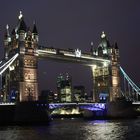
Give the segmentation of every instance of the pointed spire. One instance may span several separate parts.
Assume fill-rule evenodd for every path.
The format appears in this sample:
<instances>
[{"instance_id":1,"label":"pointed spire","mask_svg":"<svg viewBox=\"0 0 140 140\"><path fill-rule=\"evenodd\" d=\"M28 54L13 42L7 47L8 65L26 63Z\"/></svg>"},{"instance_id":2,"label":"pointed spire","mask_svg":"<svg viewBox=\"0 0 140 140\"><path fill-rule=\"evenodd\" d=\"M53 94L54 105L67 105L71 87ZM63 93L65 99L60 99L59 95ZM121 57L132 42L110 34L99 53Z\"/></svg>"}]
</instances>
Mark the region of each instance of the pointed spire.
<instances>
[{"instance_id":1,"label":"pointed spire","mask_svg":"<svg viewBox=\"0 0 140 140\"><path fill-rule=\"evenodd\" d=\"M9 29L9 25L7 23L6 27L5 38L10 37Z\"/></svg>"},{"instance_id":2,"label":"pointed spire","mask_svg":"<svg viewBox=\"0 0 140 140\"><path fill-rule=\"evenodd\" d=\"M91 46L93 47L93 42L91 42Z\"/></svg>"},{"instance_id":3,"label":"pointed spire","mask_svg":"<svg viewBox=\"0 0 140 140\"><path fill-rule=\"evenodd\" d=\"M38 33L35 21L34 20L33 27L32 33L37 34L38 34Z\"/></svg>"},{"instance_id":4,"label":"pointed spire","mask_svg":"<svg viewBox=\"0 0 140 140\"><path fill-rule=\"evenodd\" d=\"M18 17L20 21L23 17L22 11L21 10L19 16Z\"/></svg>"},{"instance_id":5,"label":"pointed spire","mask_svg":"<svg viewBox=\"0 0 140 140\"><path fill-rule=\"evenodd\" d=\"M9 25L7 23L6 27L7 31L9 29Z\"/></svg>"},{"instance_id":6,"label":"pointed spire","mask_svg":"<svg viewBox=\"0 0 140 140\"><path fill-rule=\"evenodd\" d=\"M118 45L116 41L114 47L116 49L118 49Z\"/></svg>"},{"instance_id":7,"label":"pointed spire","mask_svg":"<svg viewBox=\"0 0 140 140\"><path fill-rule=\"evenodd\" d=\"M20 25L18 30L21 31L21 30L26 32L27 28L26 24L25 24L24 20L21 20Z\"/></svg>"},{"instance_id":8,"label":"pointed spire","mask_svg":"<svg viewBox=\"0 0 140 140\"><path fill-rule=\"evenodd\" d=\"M24 20L23 15L21 10L20 13L18 17L19 21L17 27L15 29L16 34L18 31L25 31L25 33L27 28L25 23Z\"/></svg>"},{"instance_id":9,"label":"pointed spire","mask_svg":"<svg viewBox=\"0 0 140 140\"><path fill-rule=\"evenodd\" d=\"M93 53L93 42L91 42L91 45L90 52Z\"/></svg>"}]
</instances>

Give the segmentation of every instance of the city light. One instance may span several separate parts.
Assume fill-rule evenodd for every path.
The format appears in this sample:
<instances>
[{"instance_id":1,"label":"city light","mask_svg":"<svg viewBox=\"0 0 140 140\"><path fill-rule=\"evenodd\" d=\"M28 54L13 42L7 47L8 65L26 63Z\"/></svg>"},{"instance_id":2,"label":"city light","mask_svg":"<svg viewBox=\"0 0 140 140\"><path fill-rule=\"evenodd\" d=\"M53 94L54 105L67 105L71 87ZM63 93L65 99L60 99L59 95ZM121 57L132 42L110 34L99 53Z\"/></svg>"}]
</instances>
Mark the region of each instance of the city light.
<instances>
[{"instance_id":1,"label":"city light","mask_svg":"<svg viewBox=\"0 0 140 140\"><path fill-rule=\"evenodd\" d=\"M15 103L8 102L10 103L2 102L4 103L0 103L0 106L5 106L8 105L6 106L10 105L8 106L15 105Z\"/></svg>"}]
</instances>

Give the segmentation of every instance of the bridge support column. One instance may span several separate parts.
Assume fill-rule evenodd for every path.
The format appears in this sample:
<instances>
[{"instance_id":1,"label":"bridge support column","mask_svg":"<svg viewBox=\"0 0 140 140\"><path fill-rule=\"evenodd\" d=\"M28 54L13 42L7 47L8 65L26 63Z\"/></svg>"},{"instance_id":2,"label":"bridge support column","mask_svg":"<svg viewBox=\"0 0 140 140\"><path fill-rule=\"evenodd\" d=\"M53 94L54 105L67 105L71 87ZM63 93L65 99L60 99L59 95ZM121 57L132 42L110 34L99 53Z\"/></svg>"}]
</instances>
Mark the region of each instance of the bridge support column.
<instances>
[{"instance_id":1,"label":"bridge support column","mask_svg":"<svg viewBox=\"0 0 140 140\"><path fill-rule=\"evenodd\" d=\"M119 56L119 50L117 46L117 44L114 44L116 45L112 48L111 53L111 58L110 73L111 77L110 80L111 78L110 85L111 83L110 92L110 101L114 101L119 98L121 97L120 82L120 71Z\"/></svg>"},{"instance_id":2,"label":"bridge support column","mask_svg":"<svg viewBox=\"0 0 140 140\"><path fill-rule=\"evenodd\" d=\"M95 65L91 67L92 72L93 84L93 101L96 102L105 102L109 101L109 89L110 85L108 84L110 84L109 69L108 65L103 64L102 66L97 66Z\"/></svg>"},{"instance_id":3,"label":"bridge support column","mask_svg":"<svg viewBox=\"0 0 140 140\"><path fill-rule=\"evenodd\" d=\"M20 97L20 101L34 101L38 100L38 90L37 73L37 60L36 56L25 55L23 56L19 56L22 57L21 62L22 64L23 62L24 66L21 66L20 69L21 71L20 76L21 78L19 84Z\"/></svg>"}]
</instances>

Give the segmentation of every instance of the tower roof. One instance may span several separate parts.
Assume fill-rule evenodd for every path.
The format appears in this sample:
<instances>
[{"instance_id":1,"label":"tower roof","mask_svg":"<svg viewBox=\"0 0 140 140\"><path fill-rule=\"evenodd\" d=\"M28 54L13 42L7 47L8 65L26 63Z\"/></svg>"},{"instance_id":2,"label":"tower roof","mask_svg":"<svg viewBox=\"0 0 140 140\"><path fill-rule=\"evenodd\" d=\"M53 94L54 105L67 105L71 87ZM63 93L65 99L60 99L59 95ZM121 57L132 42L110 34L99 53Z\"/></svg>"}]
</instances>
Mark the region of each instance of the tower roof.
<instances>
[{"instance_id":1,"label":"tower roof","mask_svg":"<svg viewBox=\"0 0 140 140\"><path fill-rule=\"evenodd\" d=\"M99 47L102 47L103 49L108 48L110 47L110 43L107 38L105 32L103 31L101 35L101 43L100 41Z\"/></svg>"},{"instance_id":2,"label":"tower roof","mask_svg":"<svg viewBox=\"0 0 140 140\"><path fill-rule=\"evenodd\" d=\"M115 42L114 48L117 49L119 49L118 46L117 42Z\"/></svg>"},{"instance_id":3,"label":"tower roof","mask_svg":"<svg viewBox=\"0 0 140 140\"><path fill-rule=\"evenodd\" d=\"M23 30L21 31L26 31L27 29L27 27L23 19L20 21L20 25L18 30L20 31Z\"/></svg>"},{"instance_id":4,"label":"tower roof","mask_svg":"<svg viewBox=\"0 0 140 140\"><path fill-rule=\"evenodd\" d=\"M38 34L37 28L35 22L34 23L32 33L37 34Z\"/></svg>"},{"instance_id":5,"label":"tower roof","mask_svg":"<svg viewBox=\"0 0 140 140\"><path fill-rule=\"evenodd\" d=\"M27 28L26 24L25 24L22 12L21 10L20 13L18 17L19 21L17 27L16 28L16 32L21 31L25 31L26 33Z\"/></svg>"}]
</instances>

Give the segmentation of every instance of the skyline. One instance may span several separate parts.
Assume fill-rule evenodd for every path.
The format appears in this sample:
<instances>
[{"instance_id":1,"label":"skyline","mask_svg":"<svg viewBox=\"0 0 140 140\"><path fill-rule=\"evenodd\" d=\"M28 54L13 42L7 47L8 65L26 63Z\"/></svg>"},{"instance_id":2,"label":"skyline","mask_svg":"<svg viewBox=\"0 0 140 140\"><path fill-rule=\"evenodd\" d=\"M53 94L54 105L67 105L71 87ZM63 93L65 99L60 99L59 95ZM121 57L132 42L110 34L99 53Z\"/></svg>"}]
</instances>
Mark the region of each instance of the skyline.
<instances>
[{"instance_id":1,"label":"skyline","mask_svg":"<svg viewBox=\"0 0 140 140\"><path fill-rule=\"evenodd\" d=\"M106 31L105 32L111 44L117 41L120 50L121 64L132 80L139 85L140 81L139 76L138 78L139 72L137 65L139 61L139 56L140 44L139 40L140 28L139 28L140 17L137 16L140 11L139 6L140 2L116 1L114 3L110 0L107 2L103 2L93 1L89 0L88 2L78 0L75 2L70 0L67 4L64 0L53 2L49 0L48 1L38 2L30 1L26 3L22 1L13 0L13 7L9 3L7 6L7 1L3 1L2 3L0 15L2 20L0 23L0 31L1 29L0 38L0 45L1 57L2 59L3 43L3 38L6 24L8 23L11 29L17 25L18 17L20 9L23 13L26 24L31 26L34 19L36 22L39 34L39 44L45 46L53 46L57 48L65 48L63 49L71 48L75 49L78 48L86 52L90 50L90 42L93 41L95 47L97 47L100 41L100 36L102 31ZM86 89L91 87L92 85L90 78L91 72L89 68L81 66L74 64L68 65L71 64L53 62L53 61L43 60L39 62L39 77L41 88L53 89L56 85L55 81L60 72L65 73L67 72L73 77L74 85L80 81L82 85L85 85ZM38 6L42 7L40 11L36 11ZM79 72L74 72L76 68ZM84 74L83 78L80 77ZM102 5L99 4L102 3ZM43 16L46 15L46 17Z\"/></svg>"}]
</instances>

